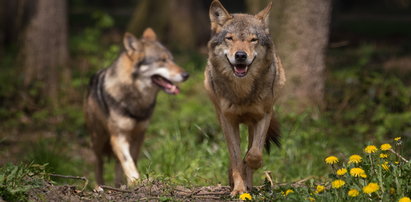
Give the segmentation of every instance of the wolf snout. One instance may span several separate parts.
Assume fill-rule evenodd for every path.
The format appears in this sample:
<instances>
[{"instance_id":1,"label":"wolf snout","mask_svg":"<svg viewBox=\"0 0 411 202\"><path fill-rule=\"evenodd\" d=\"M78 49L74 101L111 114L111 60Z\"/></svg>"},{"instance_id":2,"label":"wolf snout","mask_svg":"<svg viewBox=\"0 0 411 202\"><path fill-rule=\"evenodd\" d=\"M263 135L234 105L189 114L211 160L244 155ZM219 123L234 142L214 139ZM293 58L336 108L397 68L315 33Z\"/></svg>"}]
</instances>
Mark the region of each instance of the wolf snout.
<instances>
[{"instance_id":1,"label":"wolf snout","mask_svg":"<svg viewBox=\"0 0 411 202\"><path fill-rule=\"evenodd\" d=\"M187 80L189 77L189 73L187 72L183 72L181 75L183 79L183 81Z\"/></svg>"},{"instance_id":2,"label":"wolf snout","mask_svg":"<svg viewBox=\"0 0 411 202\"><path fill-rule=\"evenodd\" d=\"M247 53L243 51L237 51L235 54L235 58L236 62L245 62L247 58Z\"/></svg>"}]
</instances>

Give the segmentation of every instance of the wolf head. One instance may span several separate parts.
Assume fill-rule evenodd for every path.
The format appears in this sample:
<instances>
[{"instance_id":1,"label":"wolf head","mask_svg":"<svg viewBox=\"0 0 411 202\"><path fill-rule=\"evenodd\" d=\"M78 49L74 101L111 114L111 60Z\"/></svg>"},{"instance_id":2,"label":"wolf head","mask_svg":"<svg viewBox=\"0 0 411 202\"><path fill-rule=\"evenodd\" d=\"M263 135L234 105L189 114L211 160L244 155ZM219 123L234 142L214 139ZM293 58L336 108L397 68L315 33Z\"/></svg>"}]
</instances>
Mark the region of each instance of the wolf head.
<instances>
[{"instance_id":1,"label":"wolf head","mask_svg":"<svg viewBox=\"0 0 411 202\"><path fill-rule=\"evenodd\" d=\"M211 22L211 26L212 36L209 45L212 56L216 57L216 61L224 61L225 64L220 64L217 66L224 66L226 69L220 70L227 73L230 71L237 77L245 77L251 68L269 60L266 57L271 57L272 53L270 51L273 43L271 42L268 26L268 18L271 7L271 3L269 3L267 7L255 15L243 14L230 14L227 11L218 0L214 0L210 7L209 14Z\"/></svg>"},{"instance_id":2,"label":"wolf head","mask_svg":"<svg viewBox=\"0 0 411 202\"><path fill-rule=\"evenodd\" d=\"M144 32L141 40L139 40L129 33L125 33L123 40L125 51L132 64L132 76L142 81L147 81L144 85L154 85L170 94L179 94L179 89L176 83L185 81L190 75L180 67L174 63L172 54L158 41L155 33L151 28L147 28Z\"/></svg>"}]
</instances>

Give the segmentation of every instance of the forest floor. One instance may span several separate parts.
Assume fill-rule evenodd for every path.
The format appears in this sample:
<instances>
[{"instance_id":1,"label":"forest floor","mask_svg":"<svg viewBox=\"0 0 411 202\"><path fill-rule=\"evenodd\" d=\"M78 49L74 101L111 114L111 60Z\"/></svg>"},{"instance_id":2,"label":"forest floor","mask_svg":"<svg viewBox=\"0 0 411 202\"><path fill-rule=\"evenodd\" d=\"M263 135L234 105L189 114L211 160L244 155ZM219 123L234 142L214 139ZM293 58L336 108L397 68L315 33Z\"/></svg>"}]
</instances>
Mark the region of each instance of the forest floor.
<instances>
[{"instance_id":1,"label":"forest floor","mask_svg":"<svg viewBox=\"0 0 411 202\"><path fill-rule=\"evenodd\" d=\"M28 201L167 201L171 200L186 201L220 201L218 200L230 201L229 193L231 189L227 186L213 186L190 188L183 187L181 186L171 187L158 181L142 183L134 189L121 189L110 187L98 187L99 190L94 189L93 191L81 191L76 186L62 185L55 186L49 183L39 188L32 189L29 193Z\"/></svg>"},{"instance_id":2,"label":"forest floor","mask_svg":"<svg viewBox=\"0 0 411 202\"><path fill-rule=\"evenodd\" d=\"M31 201L165 201L174 200L183 201L207 201L230 200L230 188L227 186L216 185L216 186L190 187L186 187L178 185L174 185L158 180L146 180L139 182L135 188L131 189L126 189L125 187L117 188L109 186L97 186L92 189L88 178L81 176L70 176L66 175L50 174L53 179L71 179L72 183L56 183L52 181L43 181L42 185L28 191L28 200ZM16 163L27 156L27 147L35 140L51 138L55 134L39 133L34 133L30 135L27 133L5 136L1 141L0 164L2 165L8 163ZM92 156L91 152L81 146L77 146L76 149L81 156ZM92 161L92 158L86 158L86 161ZM0 196L0 202L4 201ZM72 155L76 155L74 152Z\"/></svg>"}]
</instances>

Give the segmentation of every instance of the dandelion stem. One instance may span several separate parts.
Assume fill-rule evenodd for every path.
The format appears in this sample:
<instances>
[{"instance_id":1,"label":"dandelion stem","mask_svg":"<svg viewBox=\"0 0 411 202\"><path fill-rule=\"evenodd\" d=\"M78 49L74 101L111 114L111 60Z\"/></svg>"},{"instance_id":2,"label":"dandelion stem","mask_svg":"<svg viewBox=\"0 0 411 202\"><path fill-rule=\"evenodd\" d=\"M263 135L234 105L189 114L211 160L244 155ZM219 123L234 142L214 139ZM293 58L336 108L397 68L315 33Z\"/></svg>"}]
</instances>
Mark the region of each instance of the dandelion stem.
<instances>
[{"instance_id":1,"label":"dandelion stem","mask_svg":"<svg viewBox=\"0 0 411 202\"><path fill-rule=\"evenodd\" d=\"M374 174L377 175L378 174L374 165L373 159L370 153L369 155L368 155L370 160L371 166L372 171L374 171Z\"/></svg>"},{"instance_id":2,"label":"dandelion stem","mask_svg":"<svg viewBox=\"0 0 411 202\"><path fill-rule=\"evenodd\" d=\"M407 160L398 153L393 150L393 149L388 150L390 151L396 155L398 157L404 161L408 163L410 161Z\"/></svg>"}]
</instances>

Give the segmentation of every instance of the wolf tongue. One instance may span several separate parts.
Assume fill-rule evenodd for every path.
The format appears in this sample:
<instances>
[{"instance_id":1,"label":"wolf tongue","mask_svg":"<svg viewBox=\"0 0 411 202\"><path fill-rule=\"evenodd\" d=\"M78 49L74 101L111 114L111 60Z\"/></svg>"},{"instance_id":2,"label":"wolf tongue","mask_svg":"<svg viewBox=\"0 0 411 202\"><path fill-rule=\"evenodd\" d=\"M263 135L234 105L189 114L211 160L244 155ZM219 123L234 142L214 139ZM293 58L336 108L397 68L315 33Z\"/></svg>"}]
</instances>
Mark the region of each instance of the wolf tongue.
<instances>
[{"instance_id":1,"label":"wolf tongue","mask_svg":"<svg viewBox=\"0 0 411 202\"><path fill-rule=\"evenodd\" d=\"M170 89L173 94L178 94L180 91L178 87L174 85L173 88Z\"/></svg>"},{"instance_id":2,"label":"wolf tongue","mask_svg":"<svg viewBox=\"0 0 411 202\"><path fill-rule=\"evenodd\" d=\"M239 73L245 73L247 70L247 66L243 65L238 65L234 66L235 71Z\"/></svg>"},{"instance_id":3,"label":"wolf tongue","mask_svg":"<svg viewBox=\"0 0 411 202\"><path fill-rule=\"evenodd\" d=\"M173 94L178 94L179 92L179 88L175 85L169 83L168 82L165 86L167 90L168 91Z\"/></svg>"}]
</instances>

